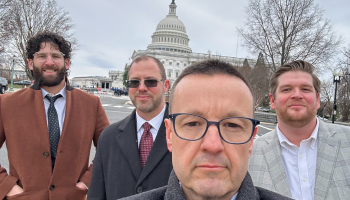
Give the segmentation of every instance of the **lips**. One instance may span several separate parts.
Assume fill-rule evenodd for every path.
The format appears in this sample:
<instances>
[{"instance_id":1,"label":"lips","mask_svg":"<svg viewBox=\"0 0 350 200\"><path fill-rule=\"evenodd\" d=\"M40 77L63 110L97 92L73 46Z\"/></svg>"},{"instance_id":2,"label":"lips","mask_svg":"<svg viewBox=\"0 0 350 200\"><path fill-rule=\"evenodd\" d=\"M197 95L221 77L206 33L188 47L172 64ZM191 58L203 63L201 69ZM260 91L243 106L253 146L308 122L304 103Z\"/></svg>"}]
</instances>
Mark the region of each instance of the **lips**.
<instances>
[{"instance_id":1,"label":"lips","mask_svg":"<svg viewBox=\"0 0 350 200\"><path fill-rule=\"evenodd\" d=\"M150 98L150 96L146 95L140 95L136 96L138 99L142 100L146 100Z\"/></svg>"},{"instance_id":2,"label":"lips","mask_svg":"<svg viewBox=\"0 0 350 200\"><path fill-rule=\"evenodd\" d=\"M213 164L200 164L202 165L198 165L197 168L208 171L220 171L224 169L225 167L221 165Z\"/></svg>"}]
</instances>

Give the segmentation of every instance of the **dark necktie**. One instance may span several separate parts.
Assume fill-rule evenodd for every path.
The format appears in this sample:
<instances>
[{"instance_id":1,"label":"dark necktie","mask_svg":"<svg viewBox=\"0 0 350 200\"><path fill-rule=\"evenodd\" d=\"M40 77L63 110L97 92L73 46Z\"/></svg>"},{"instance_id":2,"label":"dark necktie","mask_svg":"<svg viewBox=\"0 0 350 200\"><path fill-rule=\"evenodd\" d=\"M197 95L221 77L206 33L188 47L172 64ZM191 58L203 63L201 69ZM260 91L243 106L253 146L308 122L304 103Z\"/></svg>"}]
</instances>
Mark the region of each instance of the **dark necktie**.
<instances>
[{"instance_id":1,"label":"dark necktie","mask_svg":"<svg viewBox=\"0 0 350 200\"><path fill-rule=\"evenodd\" d=\"M143 168L147 160L147 158L149 154L153 144L153 139L151 131L150 133L151 125L147 122L146 121L143 125L144 131L141 137L140 141L139 150L140 160L142 168Z\"/></svg>"},{"instance_id":2,"label":"dark necktie","mask_svg":"<svg viewBox=\"0 0 350 200\"><path fill-rule=\"evenodd\" d=\"M56 109L54 105L55 101L63 95L60 94L52 97L46 95L46 97L50 102L50 103L47 114L48 118L48 126L50 142L51 155L52 161L52 168L54 168L57 151L59 141L60 137L60 130L58 116Z\"/></svg>"}]
</instances>

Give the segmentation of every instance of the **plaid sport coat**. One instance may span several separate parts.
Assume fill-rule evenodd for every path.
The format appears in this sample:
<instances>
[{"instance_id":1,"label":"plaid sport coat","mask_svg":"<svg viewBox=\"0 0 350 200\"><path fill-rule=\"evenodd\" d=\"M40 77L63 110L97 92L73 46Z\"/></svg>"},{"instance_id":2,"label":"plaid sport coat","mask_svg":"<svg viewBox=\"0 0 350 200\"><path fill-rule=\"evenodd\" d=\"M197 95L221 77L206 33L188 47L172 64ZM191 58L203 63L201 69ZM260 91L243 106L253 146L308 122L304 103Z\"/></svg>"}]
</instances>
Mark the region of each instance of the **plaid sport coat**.
<instances>
[{"instance_id":1,"label":"plaid sport coat","mask_svg":"<svg viewBox=\"0 0 350 200\"><path fill-rule=\"evenodd\" d=\"M350 199L350 127L326 123L319 119L318 146L316 170L314 197L315 200L332 199L338 200L343 199ZM281 153L281 148L276 130L274 130L261 137L257 138L254 142L252 154L249 163L248 171L250 173L255 186L259 186L271 190L288 197L292 197L287 178Z\"/></svg>"}]
</instances>

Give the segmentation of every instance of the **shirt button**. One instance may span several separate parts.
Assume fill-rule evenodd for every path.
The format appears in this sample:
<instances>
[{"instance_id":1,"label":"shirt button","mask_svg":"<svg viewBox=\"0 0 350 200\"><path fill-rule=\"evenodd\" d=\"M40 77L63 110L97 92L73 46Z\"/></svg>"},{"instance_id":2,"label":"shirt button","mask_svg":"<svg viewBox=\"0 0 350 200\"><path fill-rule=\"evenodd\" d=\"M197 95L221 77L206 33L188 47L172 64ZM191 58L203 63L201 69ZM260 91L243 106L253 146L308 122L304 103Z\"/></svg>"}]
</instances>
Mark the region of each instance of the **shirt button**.
<instances>
[{"instance_id":1,"label":"shirt button","mask_svg":"<svg viewBox=\"0 0 350 200\"><path fill-rule=\"evenodd\" d=\"M55 186L53 185L52 186L51 184L50 189L52 192L55 188Z\"/></svg>"},{"instance_id":2,"label":"shirt button","mask_svg":"<svg viewBox=\"0 0 350 200\"><path fill-rule=\"evenodd\" d=\"M142 187L140 185L137 189L137 193L142 193Z\"/></svg>"},{"instance_id":3,"label":"shirt button","mask_svg":"<svg viewBox=\"0 0 350 200\"><path fill-rule=\"evenodd\" d=\"M48 157L49 155L49 153L48 152L44 152L43 155L44 157Z\"/></svg>"},{"instance_id":4,"label":"shirt button","mask_svg":"<svg viewBox=\"0 0 350 200\"><path fill-rule=\"evenodd\" d=\"M305 182L306 180L306 178L301 179Z\"/></svg>"},{"instance_id":5,"label":"shirt button","mask_svg":"<svg viewBox=\"0 0 350 200\"><path fill-rule=\"evenodd\" d=\"M303 155L300 155L300 158L303 159Z\"/></svg>"}]
</instances>

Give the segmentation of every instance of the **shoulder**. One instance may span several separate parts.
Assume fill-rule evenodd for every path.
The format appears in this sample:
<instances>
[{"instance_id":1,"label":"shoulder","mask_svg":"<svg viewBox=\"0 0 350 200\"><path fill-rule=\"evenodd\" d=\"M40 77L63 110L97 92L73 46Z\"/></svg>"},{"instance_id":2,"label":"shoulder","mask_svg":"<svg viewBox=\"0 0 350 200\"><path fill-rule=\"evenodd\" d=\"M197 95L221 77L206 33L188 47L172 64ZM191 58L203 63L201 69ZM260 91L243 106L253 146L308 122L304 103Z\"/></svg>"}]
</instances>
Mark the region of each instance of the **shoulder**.
<instances>
[{"instance_id":1,"label":"shoulder","mask_svg":"<svg viewBox=\"0 0 350 200\"><path fill-rule=\"evenodd\" d=\"M260 150L265 147L267 147L265 146L271 142L276 139L277 135L276 131L274 130L271 131L255 139L253 143L253 150Z\"/></svg>"},{"instance_id":2,"label":"shoulder","mask_svg":"<svg viewBox=\"0 0 350 200\"><path fill-rule=\"evenodd\" d=\"M166 189L167 191L167 186L165 186L155 189L139 194L124 198L121 199L123 200L163 200L165 195Z\"/></svg>"},{"instance_id":3,"label":"shoulder","mask_svg":"<svg viewBox=\"0 0 350 200\"><path fill-rule=\"evenodd\" d=\"M135 115L133 111L132 113L125 118L120 121L114 123L106 127L101 134L99 140L108 140L112 137L113 137L117 136L120 132L124 130L125 126L129 123L135 123ZM135 125L136 127L136 124Z\"/></svg>"},{"instance_id":4,"label":"shoulder","mask_svg":"<svg viewBox=\"0 0 350 200\"><path fill-rule=\"evenodd\" d=\"M279 194L269 190L259 187L255 187L257 190L259 194L261 200L291 200L291 198L283 196Z\"/></svg>"},{"instance_id":5,"label":"shoulder","mask_svg":"<svg viewBox=\"0 0 350 200\"><path fill-rule=\"evenodd\" d=\"M340 141L343 142L348 142L350 141L350 137L349 135L350 131L350 127L348 126L335 124L323 122L324 121L320 120L319 133L320 134L319 137L331 136L331 137L342 140Z\"/></svg>"}]
</instances>

